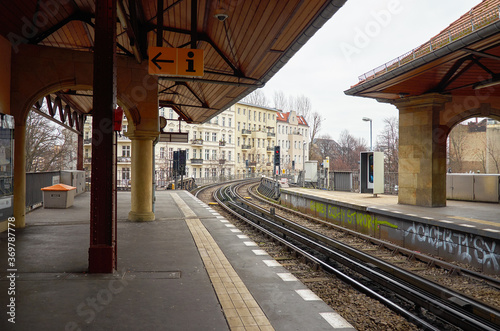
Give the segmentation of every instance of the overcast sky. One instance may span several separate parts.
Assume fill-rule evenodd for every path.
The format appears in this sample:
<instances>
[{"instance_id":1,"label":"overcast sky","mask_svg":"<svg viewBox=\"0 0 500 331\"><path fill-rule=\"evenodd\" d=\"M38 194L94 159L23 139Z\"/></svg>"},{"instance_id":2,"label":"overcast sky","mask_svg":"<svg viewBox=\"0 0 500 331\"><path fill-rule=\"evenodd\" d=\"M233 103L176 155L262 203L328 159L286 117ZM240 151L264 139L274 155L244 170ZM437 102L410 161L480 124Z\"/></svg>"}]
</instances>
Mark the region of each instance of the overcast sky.
<instances>
[{"instance_id":1,"label":"overcast sky","mask_svg":"<svg viewBox=\"0 0 500 331\"><path fill-rule=\"evenodd\" d=\"M373 118L373 144L375 145L376 137L383 128L383 119L389 117L398 115L397 109L391 105L378 103L376 100L345 95L344 91L357 83L359 76L397 57L426 42L462 15L481 2L480 0L349 0L267 84L262 90L273 107L273 92L280 89L286 95L304 95L311 100L313 110L321 113L325 119L322 123L321 134L328 134L334 139L338 139L340 133L344 128L356 137L364 138L369 145L369 123L361 121L363 117Z\"/></svg>"}]
</instances>

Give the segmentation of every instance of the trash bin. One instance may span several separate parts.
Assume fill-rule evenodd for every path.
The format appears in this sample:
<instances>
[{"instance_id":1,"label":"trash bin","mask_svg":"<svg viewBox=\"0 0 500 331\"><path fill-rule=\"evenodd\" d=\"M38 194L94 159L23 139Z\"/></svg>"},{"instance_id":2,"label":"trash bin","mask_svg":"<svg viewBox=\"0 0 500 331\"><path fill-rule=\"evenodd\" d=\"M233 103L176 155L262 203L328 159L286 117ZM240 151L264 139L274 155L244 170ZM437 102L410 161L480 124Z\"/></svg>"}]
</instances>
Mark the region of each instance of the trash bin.
<instances>
[{"instance_id":1,"label":"trash bin","mask_svg":"<svg viewBox=\"0 0 500 331\"><path fill-rule=\"evenodd\" d=\"M42 188L43 194L43 202L44 208L59 208L64 209L72 206L74 202L74 198L76 191L76 187L71 186L64 184L58 184L51 186Z\"/></svg>"}]
</instances>

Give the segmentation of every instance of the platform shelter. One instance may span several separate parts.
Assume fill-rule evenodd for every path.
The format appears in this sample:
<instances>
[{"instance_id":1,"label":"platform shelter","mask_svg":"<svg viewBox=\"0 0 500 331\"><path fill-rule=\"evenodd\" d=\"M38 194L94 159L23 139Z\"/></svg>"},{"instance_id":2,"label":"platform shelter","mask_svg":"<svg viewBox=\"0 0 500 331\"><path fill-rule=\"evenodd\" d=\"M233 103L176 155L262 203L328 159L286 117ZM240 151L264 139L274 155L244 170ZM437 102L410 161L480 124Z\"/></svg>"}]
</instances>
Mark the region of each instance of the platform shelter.
<instances>
[{"instance_id":1,"label":"platform shelter","mask_svg":"<svg viewBox=\"0 0 500 331\"><path fill-rule=\"evenodd\" d=\"M359 77L359 82L344 92L348 95L370 98L397 106L399 114L399 203L419 206L438 207L446 205L446 161L447 137L454 126L470 117L490 117L500 121L500 0L484 0L426 43L387 63Z\"/></svg>"}]
</instances>

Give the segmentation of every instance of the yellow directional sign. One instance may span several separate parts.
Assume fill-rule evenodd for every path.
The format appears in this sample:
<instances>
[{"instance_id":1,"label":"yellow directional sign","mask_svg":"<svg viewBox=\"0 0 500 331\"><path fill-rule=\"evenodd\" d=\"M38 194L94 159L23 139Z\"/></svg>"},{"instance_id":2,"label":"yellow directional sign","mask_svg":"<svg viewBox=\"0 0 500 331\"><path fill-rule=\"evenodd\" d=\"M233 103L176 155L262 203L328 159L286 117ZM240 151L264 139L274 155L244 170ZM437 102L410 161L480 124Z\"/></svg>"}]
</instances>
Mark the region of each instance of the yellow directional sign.
<instances>
[{"instance_id":1,"label":"yellow directional sign","mask_svg":"<svg viewBox=\"0 0 500 331\"><path fill-rule=\"evenodd\" d=\"M148 68L149 74L162 75L191 76L204 76L204 55L203 50L197 49L174 48L160 47L149 47L148 52L149 59Z\"/></svg>"}]
</instances>

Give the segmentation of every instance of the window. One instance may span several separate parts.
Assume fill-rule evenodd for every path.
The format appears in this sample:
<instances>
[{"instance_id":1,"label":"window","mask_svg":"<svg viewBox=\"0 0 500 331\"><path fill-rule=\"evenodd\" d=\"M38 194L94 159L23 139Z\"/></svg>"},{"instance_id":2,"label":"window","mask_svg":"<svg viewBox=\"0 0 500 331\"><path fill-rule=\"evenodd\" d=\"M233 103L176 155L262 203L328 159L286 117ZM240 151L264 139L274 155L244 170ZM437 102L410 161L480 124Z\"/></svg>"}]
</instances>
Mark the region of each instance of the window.
<instances>
[{"instance_id":1,"label":"window","mask_svg":"<svg viewBox=\"0 0 500 331\"><path fill-rule=\"evenodd\" d=\"M193 139L195 140L197 135L196 131L193 131Z\"/></svg>"},{"instance_id":2,"label":"window","mask_svg":"<svg viewBox=\"0 0 500 331\"><path fill-rule=\"evenodd\" d=\"M222 155L221 159L224 160L225 160L225 151L222 151Z\"/></svg>"},{"instance_id":3,"label":"window","mask_svg":"<svg viewBox=\"0 0 500 331\"><path fill-rule=\"evenodd\" d=\"M232 152L230 151L228 151L228 161L231 161L232 157Z\"/></svg>"},{"instance_id":4,"label":"window","mask_svg":"<svg viewBox=\"0 0 500 331\"><path fill-rule=\"evenodd\" d=\"M240 153L237 153L237 161L239 164L240 160Z\"/></svg>"},{"instance_id":5,"label":"window","mask_svg":"<svg viewBox=\"0 0 500 331\"><path fill-rule=\"evenodd\" d=\"M222 117L222 126L225 126L225 117Z\"/></svg>"},{"instance_id":6,"label":"window","mask_svg":"<svg viewBox=\"0 0 500 331\"><path fill-rule=\"evenodd\" d=\"M205 160L209 160L209 156L210 152L207 148L205 151Z\"/></svg>"},{"instance_id":7,"label":"window","mask_svg":"<svg viewBox=\"0 0 500 331\"><path fill-rule=\"evenodd\" d=\"M130 146L122 146L122 157L130 157Z\"/></svg>"},{"instance_id":8,"label":"window","mask_svg":"<svg viewBox=\"0 0 500 331\"><path fill-rule=\"evenodd\" d=\"M232 125L232 118L228 118L228 126L231 127Z\"/></svg>"},{"instance_id":9,"label":"window","mask_svg":"<svg viewBox=\"0 0 500 331\"><path fill-rule=\"evenodd\" d=\"M122 133L128 132L127 131L128 125L124 124L126 125L122 125Z\"/></svg>"},{"instance_id":10,"label":"window","mask_svg":"<svg viewBox=\"0 0 500 331\"><path fill-rule=\"evenodd\" d=\"M202 168L200 168L199 171L199 176L201 179L202 175ZM197 169L194 169L194 173L196 170Z\"/></svg>"},{"instance_id":11,"label":"window","mask_svg":"<svg viewBox=\"0 0 500 331\"><path fill-rule=\"evenodd\" d=\"M123 168L121 169L122 171L122 179L125 180L129 180L130 178L130 168Z\"/></svg>"},{"instance_id":12,"label":"window","mask_svg":"<svg viewBox=\"0 0 500 331\"><path fill-rule=\"evenodd\" d=\"M248 118L251 119L251 110L249 110L248 114Z\"/></svg>"},{"instance_id":13,"label":"window","mask_svg":"<svg viewBox=\"0 0 500 331\"><path fill-rule=\"evenodd\" d=\"M197 151L196 149L193 149L193 159L196 159Z\"/></svg>"},{"instance_id":14,"label":"window","mask_svg":"<svg viewBox=\"0 0 500 331\"><path fill-rule=\"evenodd\" d=\"M85 158L89 158L89 149L86 148L85 151Z\"/></svg>"},{"instance_id":15,"label":"window","mask_svg":"<svg viewBox=\"0 0 500 331\"><path fill-rule=\"evenodd\" d=\"M240 146L240 137L238 137L237 140L237 146Z\"/></svg>"},{"instance_id":16,"label":"window","mask_svg":"<svg viewBox=\"0 0 500 331\"><path fill-rule=\"evenodd\" d=\"M169 148L168 157L170 159L174 158L173 157L173 148Z\"/></svg>"},{"instance_id":17,"label":"window","mask_svg":"<svg viewBox=\"0 0 500 331\"><path fill-rule=\"evenodd\" d=\"M165 157L165 147L160 147L160 159L166 158Z\"/></svg>"},{"instance_id":18,"label":"window","mask_svg":"<svg viewBox=\"0 0 500 331\"><path fill-rule=\"evenodd\" d=\"M87 139L85 140L89 139L89 131L85 131L85 134L84 139Z\"/></svg>"},{"instance_id":19,"label":"window","mask_svg":"<svg viewBox=\"0 0 500 331\"><path fill-rule=\"evenodd\" d=\"M243 115L245 115L245 109L243 109Z\"/></svg>"},{"instance_id":20,"label":"window","mask_svg":"<svg viewBox=\"0 0 500 331\"><path fill-rule=\"evenodd\" d=\"M260 148L260 138L258 138L257 141L258 145L256 146Z\"/></svg>"},{"instance_id":21,"label":"window","mask_svg":"<svg viewBox=\"0 0 500 331\"><path fill-rule=\"evenodd\" d=\"M261 114L259 111L259 113L258 116L259 114L258 119L260 123L261 120Z\"/></svg>"},{"instance_id":22,"label":"window","mask_svg":"<svg viewBox=\"0 0 500 331\"><path fill-rule=\"evenodd\" d=\"M237 125L237 130L240 131L240 122L238 122Z\"/></svg>"},{"instance_id":23,"label":"window","mask_svg":"<svg viewBox=\"0 0 500 331\"><path fill-rule=\"evenodd\" d=\"M217 172L216 168L213 168L212 171L212 176L215 177L217 176Z\"/></svg>"},{"instance_id":24,"label":"window","mask_svg":"<svg viewBox=\"0 0 500 331\"><path fill-rule=\"evenodd\" d=\"M256 113L258 112L254 111L254 113L253 120L256 121Z\"/></svg>"},{"instance_id":25,"label":"window","mask_svg":"<svg viewBox=\"0 0 500 331\"><path fill-rule=\"evenodd\" d=\"M298 142L294 141L294 148L297 148L297 143Z\"/></svg>"},{"instance_id":26,"label":"window","mask_svg":"<svg viewBox=\"0 0 500 331\"><path fill-rule=\"evenodd\" d=\"M165 117L165 113L164 108L161 108L160 112L160 116Z\"/></svg>"},{"instance_id":27,"label":"window","mask_svg":"<svg viewBox=\"0 0 500 331\"><path fill-rule=\"evenodd\" d=\"M170 109L169 112L169 117L170 119L174 119L174 113L173 109Z\"/></svg>"},{"instance_id":28,"label":"window","mask_svg":"<svg viewBox=\"0 0 500 331\"><path fill-rule=\"evenodd\" d=\"M186 160L189 160L189 149L186 149ZM187 175L187 168L186 170L186 177Z\"/></svg>"},{"instance_id":29,"label":"window","mask_svg":"<svg viewBox=\"0 0 500 331\"><path fill-rule=\"evenodd\" d=\"M215 142L217 141L217 133L212 133L212 141Z\"/></svg>"},{"instance_id":30,"label":"window","mask_svg":"<svg viewBox=\"0 0 500 331\"><path fill-rule=\"evenodd\" d=\"M240 108L238 106L237 111L237 113L240 114Z\"/></svg>"},{"instance_id":31,"label":"window","mask_svg":"<svg viewBox=\"0 0 500 331\"><path fill-rule=\"evenodd\" d=\"M246 123L243 123L243 129L244 131L246 127Z\"/></svg>"},{"instance_id":32,"label":"window","mask_svg":"<svg viewBox=\"0 0 500 331\"><path fill-rule=\"evenodd\" d=\"M232 142L232 136L230 133L228 136L228 143L231 144Z\"/></svg>"},{"instance_id":33,"label":"window","mask_svg":"<svg viewBox=\"0 0 500 331\"><path fill-rule=\"evenodd\" d=\"M217 151L216 150L212 150L212 160L217 160Z\"/></svg>"},{"instance_id":34,"label":"window","mask_svg":"<svg viewBox=\"0 0 500 331\"><path fill-rule=\"evenodd\" d=\"M209 132L205 132L205 141L209 141L210 135L210 133Z\"/></svg>"},{"instance_id":35,"label":"window","mask_svg":"<svg viewBox=\"0 0 500 331\"><path fill-rule=\"evenodd\" d=\"M222 134L222 141L225 142L226 141L225 138L225 134Z\"/></svg>"}]
</instances>

